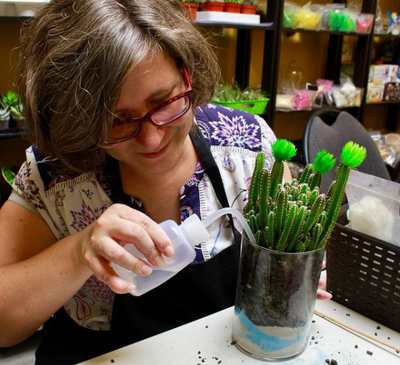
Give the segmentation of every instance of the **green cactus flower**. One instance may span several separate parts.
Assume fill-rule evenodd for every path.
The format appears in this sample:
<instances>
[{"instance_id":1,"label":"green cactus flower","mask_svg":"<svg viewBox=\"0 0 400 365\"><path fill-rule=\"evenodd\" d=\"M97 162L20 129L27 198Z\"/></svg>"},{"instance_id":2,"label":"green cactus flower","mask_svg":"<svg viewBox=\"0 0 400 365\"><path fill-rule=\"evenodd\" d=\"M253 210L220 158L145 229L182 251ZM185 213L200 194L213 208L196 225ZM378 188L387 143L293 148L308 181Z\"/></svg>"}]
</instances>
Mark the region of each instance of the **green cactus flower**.
<instances>
[{"instance_id":1,"label":"green cactus flower","mask_svg":"<svg viewBox=\"0 0 400 365\"><path fill-rule=\"evenodd\" d=\"M366 149L358 144L351 141L350 141L345 144L345 145L342 150L340 157L341 162L352 169L358 168L357 167L365 160L366 156Z\"/></svg>"},{"instance_id":2,"label":"green cactus flower","mask_svg":"<svg viewBox=\"0 0 400 365\"><path fill-rule=\"evenodd\" d=\"M288 161L292 159L296 154L297 150L294 144L291 142L285 139L278 139L272 147L272 149L273 155L276 160L283 161Z\"/></svg>"},{"instance_id":3,"label":"green cactus flower","mask_svg":"<svg viewBox=\"0 0 400 365\"><path fill-rule=\"evenodd\" d=\"M312 164L312 169L319 174L323 175L324 174L328 172L334 167L336 160L333 155L329 153L325 150L321 150L316 156Z\"/></svg>"}]
</instances>

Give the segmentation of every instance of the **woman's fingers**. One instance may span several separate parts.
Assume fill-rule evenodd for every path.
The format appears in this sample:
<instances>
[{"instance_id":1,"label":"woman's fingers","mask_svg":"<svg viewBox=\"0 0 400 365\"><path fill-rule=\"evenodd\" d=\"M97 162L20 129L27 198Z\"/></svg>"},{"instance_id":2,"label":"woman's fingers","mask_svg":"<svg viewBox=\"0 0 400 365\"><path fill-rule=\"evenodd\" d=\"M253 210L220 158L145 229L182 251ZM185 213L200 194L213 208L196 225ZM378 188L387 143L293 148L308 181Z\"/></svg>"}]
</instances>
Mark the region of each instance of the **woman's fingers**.
<instances>
[{"instance_id":1,"label":"woman's fingers","mask_svg":"<svg viewBox=\"0 0 400 365\"><path fill-rule=\"evenodd\" d=\"M161 227L146 215L130 208L124 205L117 205L114 206L117 210L119 217L131 223L132 225L121 233L126 234L126 235L122 240L130 243L129 238L133 238L137 235L144 239L143 244L143 250L150 249L148 244L151 240L151 246L155 245L162 254L168 257L172 257L174 254L172 243L167 235ZM141 244L136 245L139 250L147 256L141 249ZM149 237L148 241L145 236L141 236L142 234Z\"/></svg>"},{"instance_id":2,"label":"woman's fingers","mask_svg":"<svg viewBox=\"0 0 400 365\"><path fill-rule=\"evenodd\" d=\"M172 257L174 254L172 243L162 228L156 223L142 213L134 210L126 206L117 204L112 206L95 222L90 239L90 245L95 250L101 252L104 257L110 261L117 263L126 268L131 270L136 264L131 255L120 248L126 243L130 243L134 245L140 253L144 255L146 260L152 265L160 268L165 263L164 256Z\"/></svg>"},{"instance_id":3,"label":"woman's fingers","mask_svg":"<svg viewBox=\"0 0 400 365\"><path fill-rule=\"evenodd\" d=\"M125 281L117 275L110 265L108 261L100 257L94 257L90 262L90 267L96 277L101 281L108 285L115 293L122 294L128 293L135 290L135 286L131 283Z\"/></svg>"},{"instance_id":4,"label":"woman's fingers","mask_svg":"<svg viewBox=\"0 0 400 365\"><path fill-rule=\"evenodd\" d=\"M147 262L131 254L120 245L110 238L108 237L102 237L101 242L97 242L96 245L99 248L96 250L90 250L85 253L85 260L93 271L94 264L99 260L99 257L108 261L109 262L115 263L129 270L134 272L139 275L148 275L153 271ZM100 279L104 281L101 277Z\"/></svg>"},{"instance_id":5,"label":"woman's fingers","mask_svg":"<svg viewBox=\"0 0 400 365\"><path fill-rule=\"evenodd\" d=\"M322 300L328 300L332 298L332 295L328 292L322 289L318 289L317 292L317 299ZM324 280L320 278L318 283L318 287L321 288L325 288L325 282Z\"/></svg>"},{"instance_id":6,"label":"woman's fingers","mask_svg":"<svg viewBox=\"0 0 400 365\"><path fill-rule=\"evenodd\" d=\"M319 289L317 291L317 299L320 300L328 300L332 298L332 295L329 293L323 290Z\"/></svg>"},{"instance_id":7,"label":"woman's fingers","mask_svg":"<svg viewBox=\"0 0 400 365\"><path fill-rule=\"evenodd\" d=\"M174 253L172 243L162 228L147 216L125 205L115 204L108 208L97 221L93 222L82 234L84 238L80 240L79 249L79 255L81 260L95 275L117 293L125 293L134 290L131 284L121 279L111 267L111 263L116 264L138 275L149 275L152 271L152 266L161 267L165 262L164 256L172 257ZM123 247L130 243L129 252Z\"/></svg>"},{"instance_id":8,"label":"woman's fingers","mask_svg":"<svg viewBox=\"0 0 400 365\"><path fill-rule=\"evenodd\" d=\"M104 252L104 257L128 269L136 263L131 259L132 255L127 253L123 246L127 244L133 244L139 252L143 254L148 262L154 266L161 267L165 261L162 253L156 245L151 237L145 229L140 224L118 218L119 219L114 218L112 222L107 222L107 225L111 223L111 228L105 233L100 231L98 236L97 232L91 239L91 244L94 248L97 246L100 251ZM101 220L100 225L104 224Z\"/></svg>"}]
</instances>

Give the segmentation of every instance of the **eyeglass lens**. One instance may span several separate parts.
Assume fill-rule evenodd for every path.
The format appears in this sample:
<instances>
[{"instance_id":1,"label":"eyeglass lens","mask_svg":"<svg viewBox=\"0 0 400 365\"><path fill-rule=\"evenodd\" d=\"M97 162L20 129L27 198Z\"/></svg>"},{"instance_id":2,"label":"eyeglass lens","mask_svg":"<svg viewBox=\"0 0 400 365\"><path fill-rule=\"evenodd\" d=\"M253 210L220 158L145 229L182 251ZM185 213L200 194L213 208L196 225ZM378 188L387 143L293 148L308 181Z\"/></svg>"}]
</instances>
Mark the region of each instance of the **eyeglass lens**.
<instances>
[{"instance_id":1,"label":"eyeglass lens","mask_svg":"<svg viewBox=\"0 0 400 365\"><path fill-rule=\"evenodd\" d=\"M172 102L157 110L150 116L151 122L157 125L164 125L172 122L187 112L190 106L190 96L184 96ZM140 126L142 122L133 121L131 122L122 120L120 125L116 124L116 125L112 127L108 137L108 142L115 142L133 137L138 134L140 130Z\"/></svg>"}]
</instances>

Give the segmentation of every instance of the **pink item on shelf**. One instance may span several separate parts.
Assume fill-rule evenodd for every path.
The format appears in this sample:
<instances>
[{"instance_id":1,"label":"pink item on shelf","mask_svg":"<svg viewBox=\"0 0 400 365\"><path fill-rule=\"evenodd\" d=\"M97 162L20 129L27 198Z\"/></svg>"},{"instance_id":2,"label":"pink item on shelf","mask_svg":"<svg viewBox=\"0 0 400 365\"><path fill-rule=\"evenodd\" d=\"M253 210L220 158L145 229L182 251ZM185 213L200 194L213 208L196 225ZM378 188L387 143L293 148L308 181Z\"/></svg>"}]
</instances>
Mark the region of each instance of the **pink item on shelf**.
<instances>
[{"instance_id":1,"label":"pink item on shelf","mask_svg":"<svg viewBox=\"0 0 400 365\"><path fill-rule=\"evenodd\" d=\"M374 18L374 16L373 14L365 13L361 13L360 15L359 13L356 23L356 32L358 33L365 34L370 32L372 23Z\"/></svg>"},{"instance_id":2,"label":"pink item on shelf","mask_svg":"<svg viewBox=\"0 0 400 365\"><path fill-rule=\"evenodd\" d=\"M332 89L333 83L334 83L333 80L317 79L317 82L316 82L318 86L324 86L324 91L328 91Z\"/></svg>"},{"instance_id":3,"label":"pink item on shelf","mask_svg":"<svg viewBox=\"0 0 400 365\"><path fill-rule=\"evenodd\" d=\"M293 107L298 110L303 110L312 108L311 107L312 102L311 98L311 94L309 90L297 90L295 93L295 97L293 101Z\"/></svg>"},{"instance_id":4,"label":"pink item on shelf","mask_svg":"<svg viewBox=\"0 0 400 365\"><path fill-rule=\"evenodd\" d=\"M370 19L358 19L356 25L356 32L359 33L368 33L372 22Z\"/></svg>"}]
</instances>

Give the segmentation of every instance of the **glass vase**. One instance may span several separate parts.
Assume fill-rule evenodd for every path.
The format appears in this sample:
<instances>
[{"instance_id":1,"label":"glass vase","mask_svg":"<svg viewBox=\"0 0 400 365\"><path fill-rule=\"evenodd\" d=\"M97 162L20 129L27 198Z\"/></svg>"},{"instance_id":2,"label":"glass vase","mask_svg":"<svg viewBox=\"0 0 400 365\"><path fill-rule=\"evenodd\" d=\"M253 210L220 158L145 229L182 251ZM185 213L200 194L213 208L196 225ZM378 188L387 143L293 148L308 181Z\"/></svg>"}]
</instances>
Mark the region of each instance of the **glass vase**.
<instances>
[{"instance_id":1,"label":"glass vase","mask_svg":"<svg viewBox=\"0 0 400 365\"><path fill-rule=\"evenodd\" d=\"M318 285L325 248L301 253L282 253L251 244L247 239L243 238L235 305L235 311L232 337L237 347L243 352L250 356L261 360L270 361L285 360L301 354L307 347Z\"/></svg>"}]
</instances>

